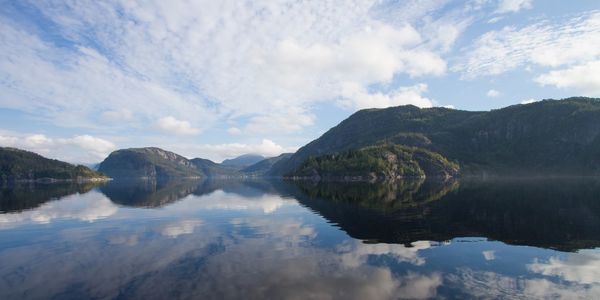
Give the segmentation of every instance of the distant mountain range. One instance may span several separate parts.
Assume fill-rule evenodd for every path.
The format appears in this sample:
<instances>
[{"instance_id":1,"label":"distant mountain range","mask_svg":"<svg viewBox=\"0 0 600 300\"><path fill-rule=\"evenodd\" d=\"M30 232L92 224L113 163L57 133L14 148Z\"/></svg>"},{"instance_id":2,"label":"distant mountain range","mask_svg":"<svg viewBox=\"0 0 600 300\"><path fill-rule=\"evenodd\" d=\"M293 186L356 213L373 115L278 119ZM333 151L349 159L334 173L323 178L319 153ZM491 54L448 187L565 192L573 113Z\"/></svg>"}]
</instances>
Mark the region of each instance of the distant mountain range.
<instances>
[{"instance_id":1,"label":"distant mountain range","mask_svg":"<svg viewBox=\"0 0 600 300\"><path fill-rule=\"evenodd\" d=\"M262 156L250 154L227 160L220 164L207 159L200 158L188 159L175 153L158 148L151 147L149 148L136 148L117 150L110 154L99 166L98 171L104 173L113 178L122 179L131 179L140 178L165 180L178 178L223 177L234 177L259 176L268 171L272 164L273 158L266 159Z\"/></svg>"},{"instance_id":2,"label":"distant mountain range","mask_svg":"<svg viewBox=\"0 0 600 300\"><path fill-rule=\"evenodd\" d=\"M225 159L221 164L221 165L226 166L245 167L250 166L259 162L265 159L265 157L260 155L252 154L247 154L231 159Z\"/></svg>"},{"instance_id":3,"label":"distant mountain range","mask_svg":"<svg viewBox=\"0 0 600 300\"><path fill-rule=\"evenodd\" d=\"M0 183L12 181L77 181L104 180L108 179L106 176L81 165L76 166L68 163L43 157L35 153L13 148L0 147Z\"/></svg>"},{"instance_id":4,"label":"distant mountain range","mask_svg":"<svg viewBox=\"0 0 600 300\"><path fill-rule=\"evenodd\" d=\"M441 108L419 108L411 105L377 109L366 109L357 112L293 154L285 154L270 158L249 154L218 163L202 158L188 159L178 154L154 147L124 149L113 152L97 167L99 172L118 179L133 178L167 179L197 177L256 177L261 176L306 177L339 180L385 179L407 177L506 176L551 176L600 175L600 99L578 97L561 100L546 100L529 104L511 106L497 110L478 112ZM67 178L94 178L102 175L85 167L47 159L33 153L9 148L0 148L0 179L5 181L10 179Z\"/></svg>"}]
</instances>

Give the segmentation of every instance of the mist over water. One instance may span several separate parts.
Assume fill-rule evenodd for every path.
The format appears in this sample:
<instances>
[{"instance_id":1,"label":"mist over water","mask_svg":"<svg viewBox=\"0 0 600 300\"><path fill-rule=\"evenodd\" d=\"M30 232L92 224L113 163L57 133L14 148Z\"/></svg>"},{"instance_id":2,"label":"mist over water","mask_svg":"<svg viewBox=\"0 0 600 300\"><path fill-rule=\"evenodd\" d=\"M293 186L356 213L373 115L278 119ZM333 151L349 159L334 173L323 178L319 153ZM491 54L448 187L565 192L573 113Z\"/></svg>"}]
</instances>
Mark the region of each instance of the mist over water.
<instances>
[{"instance_id":1,"label":"mist over water","mask_svg":"<svg viewBox=\"0 0 600 300\"><path fill-rule=\"evenodd\" d=\"M161 299L174 298L230 299L237 298L305 299L310 298L366 299L485 298L600 298L600 193L600 182L593 179L556 179L552 180L456 181L404 181L391 184L290 182L257 180L112 182L102 185L22 185L0 189L0 299L59 299L107 298Z\"/></svg>"}]
</instances>

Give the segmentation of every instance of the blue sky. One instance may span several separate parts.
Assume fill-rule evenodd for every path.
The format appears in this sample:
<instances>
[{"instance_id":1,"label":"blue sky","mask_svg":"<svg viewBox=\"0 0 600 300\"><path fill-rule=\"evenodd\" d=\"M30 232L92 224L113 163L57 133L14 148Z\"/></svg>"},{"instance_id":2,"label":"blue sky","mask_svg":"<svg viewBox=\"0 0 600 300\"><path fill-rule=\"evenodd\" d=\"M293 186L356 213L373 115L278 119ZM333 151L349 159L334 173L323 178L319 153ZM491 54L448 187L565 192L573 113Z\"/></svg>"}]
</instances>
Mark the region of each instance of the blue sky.
<instances>
[{"instance_id":1,"label":"blue sky","mask_svg":"<svg viewBox=\"0 0 600 300\"><path fill-rule=\"evenodd\" d=\"M97 163L117 148L156 146L190 157L205 157L216 161L246 153L257 153L269 156L294 150L312 140L359 109L411 104L423 107L444 106L468 110L486 110L548 98L561 98L580 95L600 97L600 2L591 0L570 1L538 0L321 1L82 1L2 1L0 8L0 145L24 148L51 157L79 163Z\"/></svg>"}]
</instances>

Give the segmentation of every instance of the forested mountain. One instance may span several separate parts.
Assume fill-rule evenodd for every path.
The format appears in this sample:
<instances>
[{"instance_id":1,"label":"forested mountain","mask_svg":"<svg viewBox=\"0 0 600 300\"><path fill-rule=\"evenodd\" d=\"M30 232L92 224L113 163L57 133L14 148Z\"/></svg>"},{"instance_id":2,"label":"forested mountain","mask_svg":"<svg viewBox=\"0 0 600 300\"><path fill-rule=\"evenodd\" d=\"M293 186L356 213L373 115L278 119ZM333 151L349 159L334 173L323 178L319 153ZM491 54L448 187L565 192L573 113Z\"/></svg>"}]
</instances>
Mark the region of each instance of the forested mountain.
<instances>
[{"instance_id":1,"label":"forested mountain","mask_svg":"<svg viewBox=\"0 0 600 300\"><path fill-rule=\"evenodd\" d=\"M377 145L394 144L432 151L459 165L463 175L580 175L600 174L600 99L578 97L561 100L546 100L529 104L509 106L501 109L483 112L475 112L436 107L432 108L419 108L411 105L377 109L365 109L357 112L318 138L300 149L290 159L276 163L269 173L275 175L293 174L310 157L316 158L325 155Z\"/></svg>"},{"instance_id":2,"label":"forested mountain","mask_svg":"<svg viewBox=\"0 0 600 300\"><path fill-rule=\"evenodd\" d=\"M226 166L245 167L250 166L259 162L265 159L263 156L254 154L246 154L230 159L225 159L221 164L221 165Z\"/></svg>"},{"instance_id":3,"label":"forested mountain","mask_svg":"<svg viewBox=\"0 0 600 300\"><path fill-rule=\"evenodd\" d=\"M49 159L35 153L14 148L0 147L0 182L15 181L21 181L25 180L29 181L40 180L79 180L102 179L107 179L107 177L84 166L80 165L76 166L68 163L53 159Z\"/></svg>"}]
</instances>

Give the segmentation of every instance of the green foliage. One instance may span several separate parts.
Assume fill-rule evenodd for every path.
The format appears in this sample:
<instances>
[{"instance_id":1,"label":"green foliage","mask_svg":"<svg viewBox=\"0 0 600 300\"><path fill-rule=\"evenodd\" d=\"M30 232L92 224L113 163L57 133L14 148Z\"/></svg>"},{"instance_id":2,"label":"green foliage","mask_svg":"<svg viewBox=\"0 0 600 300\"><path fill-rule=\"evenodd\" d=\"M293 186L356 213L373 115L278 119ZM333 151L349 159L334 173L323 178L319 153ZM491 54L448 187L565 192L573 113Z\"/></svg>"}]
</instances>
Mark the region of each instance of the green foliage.
<instances>
[{"instance_id":1,"label":"green foliage","mask_svg":"<svg viewBox=\"0 0 600 300\"><path fill-rule=\"evenodd\" d=\"M76 166L60 161L46 158L34 153L22 150L11 148L4 148L0 147L0 182L27 180L52 179L59 180L66 180L82 178L106 178L106 176L98 172L96 172L84 166Z\"/></svg>"},{"instance_id":2,"label":"green foliage","mask_svg":"<svg viewBox=\"0 0 600 300\"><path fill-rule=\"evenodd\" d=\"M447 177L456 175L458 171L458 166L436 153L420 148L389 144L366 147L356 150L348 150L338 153L325 155L317 157L310 157L294 172L287 176L310 177L319 177L327 179L341 179L354 176L358 179L368 179L383 178L390 179L412 177L437 176Z\"/></svg>"}]
</instances>

